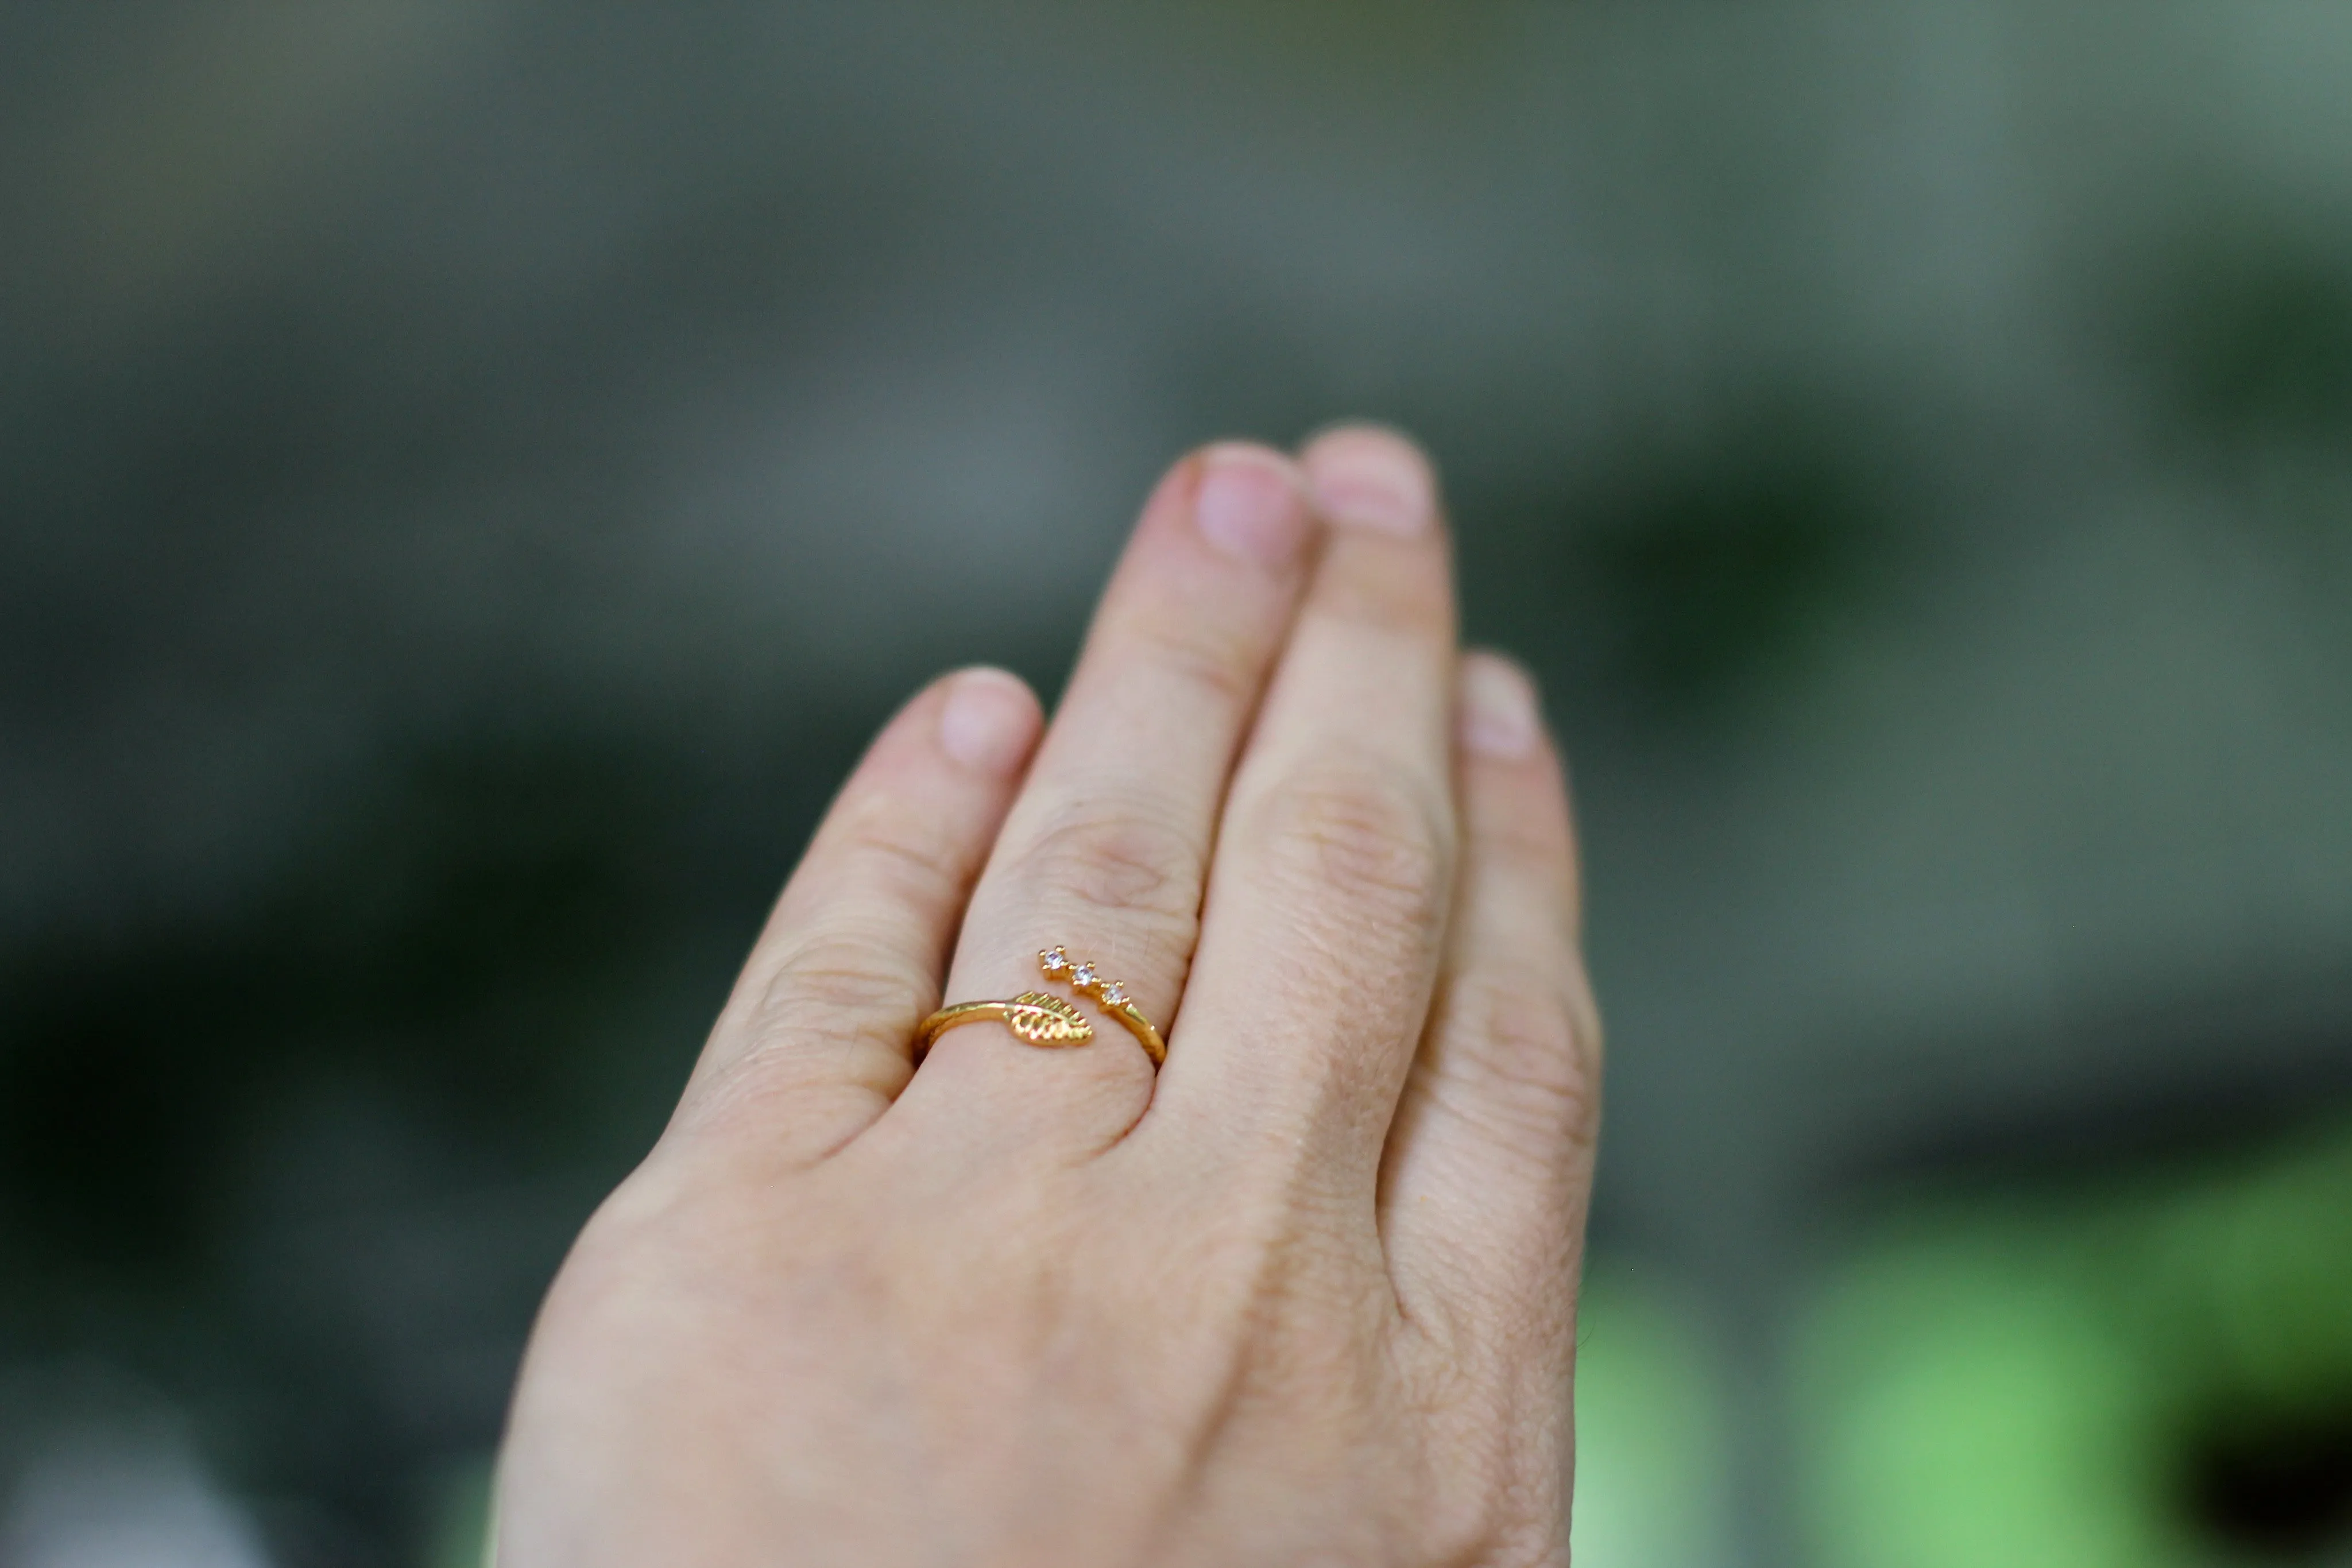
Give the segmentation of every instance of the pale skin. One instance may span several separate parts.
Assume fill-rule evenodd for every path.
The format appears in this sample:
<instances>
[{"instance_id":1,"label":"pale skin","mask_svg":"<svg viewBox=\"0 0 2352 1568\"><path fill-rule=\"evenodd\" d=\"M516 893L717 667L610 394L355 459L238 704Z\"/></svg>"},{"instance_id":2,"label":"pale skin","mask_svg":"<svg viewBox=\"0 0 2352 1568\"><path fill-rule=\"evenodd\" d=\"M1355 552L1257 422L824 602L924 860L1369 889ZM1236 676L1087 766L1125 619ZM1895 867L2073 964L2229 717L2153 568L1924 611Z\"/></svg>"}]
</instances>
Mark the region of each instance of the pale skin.
<instances>
[{"instance_id":1,"label":"pale skin","mask_svg":"<svg viewBox=\"0 0 2352 1568\"><path fill-rule=\"evenodd\" d=\"M502 1566L814 1564L1521 1565L1567 1563L1576 1288L1598 1110L1599 1030L1581 957L1576 860L1562 771L1526 677L1497 656L1459 651L1445 530L1431 468L1411 444L1374 426L1345 426L1293 455L1230 442L1180 461L1147 502L1050 727L1026 687L1000 671L961 671L932 685L887 724L839 795L762 931L661 1141L587 1225L549 1295L528 1354L499 1472ZM1058 942L1118 979L1169 1037L1164 1070L1097 1009L1089 1044L1043 1050L989 1022L947 1032L917 1070L908 1042L936 1006L1044 988L1037 951Z\"/></svg>"}]
</instances>

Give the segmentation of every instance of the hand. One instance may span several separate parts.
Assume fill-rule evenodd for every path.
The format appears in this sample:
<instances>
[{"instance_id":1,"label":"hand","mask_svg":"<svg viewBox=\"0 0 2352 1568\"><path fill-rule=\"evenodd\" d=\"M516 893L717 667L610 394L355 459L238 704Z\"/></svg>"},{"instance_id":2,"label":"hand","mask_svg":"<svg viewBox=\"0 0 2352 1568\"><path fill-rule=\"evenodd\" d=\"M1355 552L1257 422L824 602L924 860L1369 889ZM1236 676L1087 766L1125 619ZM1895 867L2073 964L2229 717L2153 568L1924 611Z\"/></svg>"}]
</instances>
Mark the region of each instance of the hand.
<instances>
[{"instance_id":1,"label":"hand","mask_svg":"<svg viewBox=\"0 0 2352 1568\"><path fill-rule=\"evenodd\" d=\"M502 1568L594 1564L1523 1564L1566 1563L1574 1301L1596 1113L1598 1030L1580 956L1574 854L1561 776L1525 677L1494 656L1457 653L1447 547L1428 465L1397 436L1359 426L1325 434L1295 462L1262 446L1223 444L1181 461L1159 486L1101 603L1062 708L1042 738L1035 698L1005 674L971 670L938 682L890 722L843 790L776 906L659 1144L587 1226L550 1294L525 1364L500 1469ZM1041 1050L992 1022L950 1030L914 1070L908 1042L939 1004L1045 989L1036 954L1055 943L1099 964L1168 1034L1164 1070L1099 1012L1090 1044Z\"/></svg>"}]
</instances>

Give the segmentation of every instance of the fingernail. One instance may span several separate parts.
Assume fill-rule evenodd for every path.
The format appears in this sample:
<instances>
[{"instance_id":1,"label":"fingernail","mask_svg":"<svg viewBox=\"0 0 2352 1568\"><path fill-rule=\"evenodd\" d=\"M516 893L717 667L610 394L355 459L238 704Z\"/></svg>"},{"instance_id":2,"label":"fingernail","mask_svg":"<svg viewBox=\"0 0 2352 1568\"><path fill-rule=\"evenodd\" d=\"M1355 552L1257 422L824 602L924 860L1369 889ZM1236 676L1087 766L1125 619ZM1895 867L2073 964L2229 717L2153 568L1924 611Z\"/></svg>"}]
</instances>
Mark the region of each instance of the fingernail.
<instances>
[{"instance_id":1,"label":"fingernail","mask_svg":"<svg viewBox=\"0 0 2352 1568\"><path fill-rule=\"evenodd\" d=\"M1202 455L1202 469L1194 496L1195 519L1202 532L1218 550L1231 557L1265 566L1285 565L1297 555L1312 525L1300 476L1291 461L1265 448L1236 443L1210 447Z\"/></svg>"},{"instance_id":2,"label":"fingernail","mask_svg":"<svg viewBox=\"0 0 2352 1568\"><path fill-rule=\"evenodd\" d=\"M1036 706L1023 682L1004 671L983 668L963 672L954 679L940 717L940 741L950 757L965 766L991 772L1007 772L1027 756L1037 723Z\"/></svg>"},{"instance_id":3,"label":"fingernail","mask_svg":"<svg viewBox=\"0 0 2352 1568\"><path fill-rule=\"evenodd\" d=\"M1474 655L1465 660L1460 675L1459 732L1462 744L1472 752L1502 760L1527 757L1537 742L1540 726L1534 686L1527 675L1508 661L1491 655Z\"/></svg>"},{"instance_id":4,"label":"fingernail","mask_svg":"<svg viewBox=\"0 0 2352 1568\"><path fill-rule=\"evenodd\" d=\"M1428 461L1415 445L1391 432L1370 426L1351 426L1328 433L1313 441L1305 462L1317 509L1333 524L1360 527L1403 537L1419 535L1433 527L1436 514L1435 481Z\"/></svg>"}]
</instances>

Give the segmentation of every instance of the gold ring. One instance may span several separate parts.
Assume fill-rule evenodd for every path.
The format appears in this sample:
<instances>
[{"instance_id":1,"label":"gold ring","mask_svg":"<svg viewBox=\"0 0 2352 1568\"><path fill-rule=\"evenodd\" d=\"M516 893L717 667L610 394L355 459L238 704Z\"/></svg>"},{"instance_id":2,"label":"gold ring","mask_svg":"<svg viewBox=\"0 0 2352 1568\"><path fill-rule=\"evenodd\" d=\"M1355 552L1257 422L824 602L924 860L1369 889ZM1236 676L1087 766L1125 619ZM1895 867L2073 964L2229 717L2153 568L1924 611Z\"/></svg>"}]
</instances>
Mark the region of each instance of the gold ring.
<instances>
[{"instance_id":1,"label":"gold ring","mask_svg":"<svg viewBox=\"0 0 2352 1568\"><path fill-rule=\"evenodd\" d=\"M1159 1030L1132 1002L1120 981L1104 979L1090 962L1073 962L1064 947L1058 945L1039 953L1040 969L1048 979L1066 980L1072 988L1091 999L1135 1037L1157 1071L1165 1061L1166 1046Z\"/></svg>"},{"instance_id":2,"label":"gold ring","mask_svg":"<svg viewBox=\"0 0 2352 1568\"><path fill-rule=\"evenodd\" d=\"M985 1000L958 1004L934 1012L921 1024L912 1047L912 1060L919 1063L938 1037L948 1030L968 1023L994 1020L1003 1022L1017 1037L1033 1045L1051 1048L1081 1046L1093 1037L1093 1028L1072 1004L1050 994L1027 991L1010 1000Z\"/></svg>"},{"instance_id":3,"label":"gold ring","mask_svg":"<svg viewBox=\"0 0 2352 1568\"><path fill-rule=\"evenodd\" d=\"M984 1000L958 1004L935 1011L920 1025L912 1047L912 1060L919 1064L941 1033L969 1022L1001 1021L1027 1044L1051 1048L1080 1046L1093 1038L1093 1026L1071 1003L1047 993L1029 990L1010 1000ZM1165 1061L1167 1048L1158 1030L1133 1003L1121 982L1104 978L1090 962L1073 961L1064 947L1059 945L1039 952L1040 969L1048 979L1065 981L1125 1028L1141 1046L1156 1071Z\"/></svg>"}]
</instances>

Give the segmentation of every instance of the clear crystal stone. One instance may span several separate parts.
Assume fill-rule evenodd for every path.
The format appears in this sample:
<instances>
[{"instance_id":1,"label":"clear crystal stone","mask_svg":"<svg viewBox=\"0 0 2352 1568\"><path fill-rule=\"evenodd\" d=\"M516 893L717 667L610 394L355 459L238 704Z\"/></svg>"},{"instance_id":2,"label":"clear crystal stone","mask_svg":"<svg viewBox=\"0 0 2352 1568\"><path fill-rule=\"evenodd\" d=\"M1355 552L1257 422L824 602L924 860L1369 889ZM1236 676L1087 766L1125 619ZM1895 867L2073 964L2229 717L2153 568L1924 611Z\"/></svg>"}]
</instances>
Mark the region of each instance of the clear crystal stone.
<instances>
[{"instance_id":1,"label":"clear crystal stone","mask_svg":"<svg viewBox=\"0 0 2352 1568\"><path fill-rule=\"evenodd\" d=\"M1070 961L1065 950L1057 946L1041 954L1041 967L1047 975L1057 975L1069 967Z\"/></svg>"},{"instance_id":2,"label":"clear crystal stone","mask_svg":"<svg viewBox=\"0 0 2352 1568\"><path fill-rule=\"evenodd\" d=\"M1093 966L1089 963L1078 965L1071 977L1073 984L1082 988L1092 987L1097 983L1098 977Z\"/></svg>"},{"instance_id":3,"label":"clear crystal stone","mask_svg":"<svg viewBox=\"0 0 2352 1568\"><path fill-rule=\"evenodd\" d=\"M1127 994L1119 983L1115 981L1107 984L1100 994L1102 1002L1114 1007L1124 1004L1127 1000Z\"/></svg>"}]
</instances>

